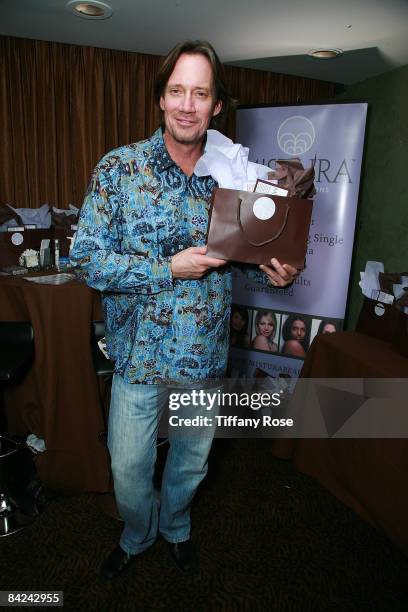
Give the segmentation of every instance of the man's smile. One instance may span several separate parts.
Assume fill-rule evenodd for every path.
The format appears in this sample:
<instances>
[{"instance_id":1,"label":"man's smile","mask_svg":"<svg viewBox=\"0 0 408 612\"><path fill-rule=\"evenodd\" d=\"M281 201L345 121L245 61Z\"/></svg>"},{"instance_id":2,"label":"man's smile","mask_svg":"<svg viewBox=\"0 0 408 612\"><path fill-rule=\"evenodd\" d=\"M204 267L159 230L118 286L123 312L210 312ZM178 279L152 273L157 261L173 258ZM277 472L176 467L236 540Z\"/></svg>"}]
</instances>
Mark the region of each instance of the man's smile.
<instances>
[{"instance_id":1,"label":"man's smile","mask_svg":"<svg viewBox=\"0 0 408 612\"><path fill-rule=\"evenodd\" d=\"M182 117L176 117L176 121L181 125L186 126L192 126L196 124L197 123L196 120Z\"/></svg>"}]
</instances>

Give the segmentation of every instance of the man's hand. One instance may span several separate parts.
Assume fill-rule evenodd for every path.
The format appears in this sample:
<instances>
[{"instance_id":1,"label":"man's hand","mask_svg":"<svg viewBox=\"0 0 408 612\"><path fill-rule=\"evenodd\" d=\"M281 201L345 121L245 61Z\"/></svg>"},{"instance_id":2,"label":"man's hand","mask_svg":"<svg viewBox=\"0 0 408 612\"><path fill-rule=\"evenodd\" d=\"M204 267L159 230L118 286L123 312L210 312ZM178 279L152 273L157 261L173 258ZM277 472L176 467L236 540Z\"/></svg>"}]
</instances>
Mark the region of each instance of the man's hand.
<instances>
[{"instance_id":1,"label":"man's hand","mask_svg":"<svg viewBox=\"0 0 408 612\"><path fill-rule=\"evenodd\" d=\"M283 287L291 283L298 275L300 271L293 267L288 264L281 265L277 259L273 258L271 260L272 267L264 265L260 265L260 269L264 271L267 275L273 285L279 287Z\"/></svg>"},{"instance_id":2,"label":"man's hand","mask_svg":"<svg viewBox=\"0 0 408 612\"><path fill-rule=\"evenodd\" d=\"M201 247L191 247L181 251L172 257L171 262L171 270L174 279L198 279L205 275L211 268L219 268L227 263L225 260L209 257L205 255L207 248L208 247L205 246Z\"/></svg>"}]
</instances>

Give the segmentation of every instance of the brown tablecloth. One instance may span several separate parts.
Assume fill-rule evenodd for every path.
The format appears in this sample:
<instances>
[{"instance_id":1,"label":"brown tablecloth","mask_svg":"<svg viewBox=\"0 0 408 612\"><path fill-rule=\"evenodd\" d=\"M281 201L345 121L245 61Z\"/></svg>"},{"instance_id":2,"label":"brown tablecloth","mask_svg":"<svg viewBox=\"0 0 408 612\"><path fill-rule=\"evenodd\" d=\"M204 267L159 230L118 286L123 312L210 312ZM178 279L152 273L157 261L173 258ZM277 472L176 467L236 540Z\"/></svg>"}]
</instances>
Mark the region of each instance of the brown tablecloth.
<instances>
[{"instance_id":1,"label":"brown tablecloth","mask_svg":"<svg viewBox=\"0 0 408 612\"><path fill-rule=\"evenodd\" d=\"M383 531L404 551L408 554L408 490L406 485L408 470L408 439L298 439L294 440L277 440L274 444L274 453L278 456L292 459L299 470L316 478L343 502L351 507L364 518ZM393 351L388 343L354 332L342 332L317 336L309 350L301 373L301 377L316 378L408 378L408 359Z\"/></svg>"},{"instance_id":2,"label":"brown tablecloth","mask_svg":"<svg viewBox=\"0 0 408 612\"><path fill-rule=\"evenodd\" d=\"M35 358L34 363L22 382L5 390L5 402L10 433L23 434L30 432L45 440L47 451L35 457L40 478L50 486L63 491L92 491L105 492L110 490L110 476L107 451L97 436L104 428L98 382L93 367L90 343L90 320L103 318L99 294L76 280L60 285L39 284L13 277L0 277L0 321L31 321L35 335Z\"/></svg>"}]
</instances>

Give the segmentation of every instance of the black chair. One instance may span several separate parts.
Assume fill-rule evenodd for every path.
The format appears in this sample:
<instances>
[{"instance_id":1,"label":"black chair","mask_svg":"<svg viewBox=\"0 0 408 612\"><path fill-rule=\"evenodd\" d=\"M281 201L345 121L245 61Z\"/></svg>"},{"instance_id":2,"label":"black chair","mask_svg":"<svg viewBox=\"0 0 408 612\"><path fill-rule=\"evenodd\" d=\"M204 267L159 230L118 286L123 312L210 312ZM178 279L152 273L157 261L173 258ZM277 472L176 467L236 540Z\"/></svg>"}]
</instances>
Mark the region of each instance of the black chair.
<instances>
[{"instance_id":1,"label":"black chair","mask_svg":"<svg viewBox=\"0 0 408 612\"><path fill-rule=\"evenodd\" d=\"M18 383L23 377L34 357L34 332L30 323L22 322L0 322L0 380L1 390L5 385ZM7 435L7 424L3 410L1 416L3 421L0 436L0 537L10 535L25 527L28 521L22 522L18 507L8 492L3 464L5 459L18 452L23 445L12 440Z\"/></svg>"},{"instance_id":2,"label":"black chair","mask_svg":"<svg viewBox=\"0 0 408 612\"><path fill-rule=\"evenodd\" d=\"M95 372L105 384L104 387L104 393L100 396L102 414L104 426L104 431L99 433L99 438L106 446L107 428L107 415L108 409L107 402L110 390L110 385L114 372L114 363L104 354L103 350L105 346L104 337L105 339L105 325L104 321L91 321L91 344L92 356Z\"/></svg>"}]
</instances>

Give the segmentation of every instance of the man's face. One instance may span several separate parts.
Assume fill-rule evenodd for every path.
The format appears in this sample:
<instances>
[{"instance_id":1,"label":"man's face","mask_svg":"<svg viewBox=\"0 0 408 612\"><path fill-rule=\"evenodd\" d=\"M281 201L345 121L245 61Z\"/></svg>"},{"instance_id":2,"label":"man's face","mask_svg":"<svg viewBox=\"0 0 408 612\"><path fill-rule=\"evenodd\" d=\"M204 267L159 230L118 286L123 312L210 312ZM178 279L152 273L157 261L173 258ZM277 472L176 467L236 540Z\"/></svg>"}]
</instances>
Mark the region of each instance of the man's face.
<instances>
[{"instance_id":1,"label":"man's face","mask_svg":"<svg viewBox=\"0 0 408 612\"><path fill-rule=\"evenodd\" d=\"M160 107L164 114L165 129L167 136L173 139L177 144L198 144L203 138L213 116L217 115L221 110L222 102L214 100L212 67L207 58L200 54L181 54L167 83L164 94L160 99Z\"/></svg>"}]
</instances>

